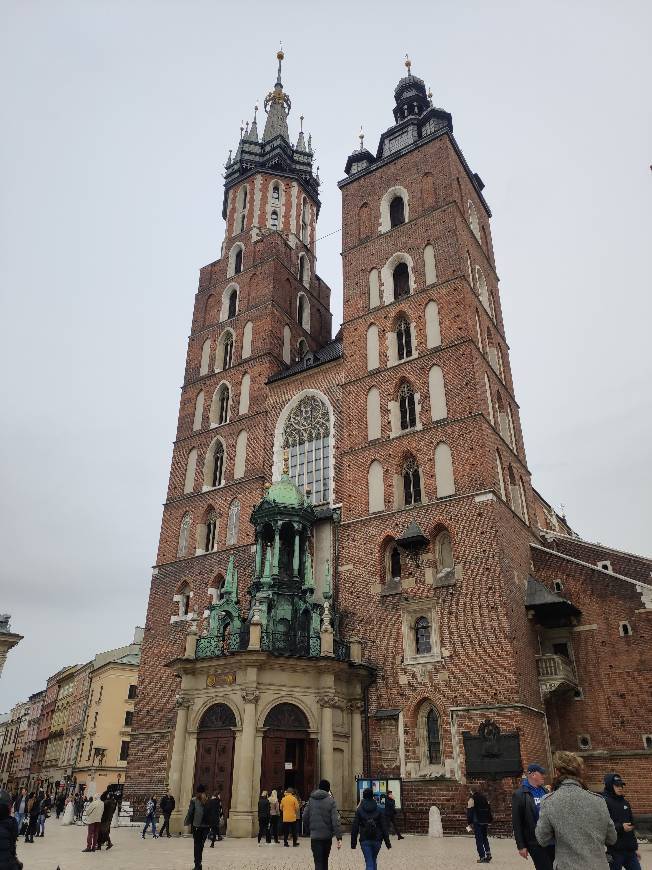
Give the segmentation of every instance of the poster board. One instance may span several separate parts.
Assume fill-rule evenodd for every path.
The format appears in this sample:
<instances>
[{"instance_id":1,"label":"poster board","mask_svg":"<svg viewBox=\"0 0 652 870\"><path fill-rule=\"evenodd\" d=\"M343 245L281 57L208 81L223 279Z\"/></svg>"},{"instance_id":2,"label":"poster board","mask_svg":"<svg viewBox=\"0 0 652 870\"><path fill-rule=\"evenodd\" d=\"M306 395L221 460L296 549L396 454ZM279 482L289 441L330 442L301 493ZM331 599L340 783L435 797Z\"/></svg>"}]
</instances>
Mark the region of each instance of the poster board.
<instances>
[{"instance_id":1,"label":"poster board","mask_svg":"<svg viewBox=\"0 0 652 870\"><path fill-rule=\"evenodd\" d=\"M388 792L392 790L397 810L402 810L402 804L401 779L397 778L356 778L357 800L358 804L362 799L362 793L365 788L372 788L375 800L382 806L384 806L385 797Z\"/></svg>"}]
</instances>

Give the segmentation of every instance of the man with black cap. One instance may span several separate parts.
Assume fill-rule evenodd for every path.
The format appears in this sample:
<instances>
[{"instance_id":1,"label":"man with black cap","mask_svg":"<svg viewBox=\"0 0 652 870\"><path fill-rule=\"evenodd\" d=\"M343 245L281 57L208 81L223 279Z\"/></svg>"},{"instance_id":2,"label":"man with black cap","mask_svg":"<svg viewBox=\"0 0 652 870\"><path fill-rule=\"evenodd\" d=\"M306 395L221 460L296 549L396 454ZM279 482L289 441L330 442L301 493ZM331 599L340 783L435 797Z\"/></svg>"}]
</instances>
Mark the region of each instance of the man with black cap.
<instances>
[{"instance_id":1,"label":"man with black cap","mask_svg":"<svg viewBox=\"0 0 652 870\"><path fill-rule=\"evenodd\" d=\"M546 769L537 763L531 763L527 769L527 775L519 789L514 792L512 799L512 819L514 834L519 855L524 859L531 858L536 870L553 870L554 850L552 846L544 847L540 846L536 838L535 833L541 802L549 794L544 786Z\"/></svg>"},{"instance_id":2,"label":"man with black cap","mask_svg":"<svg viewBox=\"0 0 652 870\"><path fill-rule=\"evenodd\" d=\"M304 832L309 834L311 841L311 849L313 854L315 870L327 870L333 837L337 839L337 848L341 849L342 839L342 832L340 818L336 802L330 792L330 782L324 779L319 782L318 788L312 792L303 814L303 826Z\"/></svg>"},{"instance_id":3,"label":"man with black cap","mask_svg":"<svg viewBox=\"0 0 652 870\"><path fill-rule=\"evenodd\" d=\"M620 775L612 772L604 777L604 789L603 794L612 820L616 829L617 835L616 843L607 847L610 863L612 870L641 870L640 860L631 804L624 796L624 789L625 783Z\"/></svg>"}]
</instances>

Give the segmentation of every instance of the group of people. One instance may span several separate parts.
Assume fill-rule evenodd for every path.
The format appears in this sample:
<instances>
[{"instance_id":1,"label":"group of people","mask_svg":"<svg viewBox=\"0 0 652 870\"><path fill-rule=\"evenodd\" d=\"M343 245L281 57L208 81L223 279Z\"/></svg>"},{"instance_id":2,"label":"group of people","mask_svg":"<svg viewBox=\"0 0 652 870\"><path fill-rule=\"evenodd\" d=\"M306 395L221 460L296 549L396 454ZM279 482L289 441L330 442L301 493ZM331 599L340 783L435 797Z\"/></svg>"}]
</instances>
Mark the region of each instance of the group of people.
<instances>
[{"instance_id":1,"label":"group of people","mask_svg":"<svg viewBox=\"0 0 652 870\"><path fill-rule=\"evenodd\" d=\"M145 839L146 832L151 825L152 835L155 840L162 836L166 833L168 838L171 836L169 828L170 817L176 806L175 798L166 791L161 797L159 803L154 795L148 799L146 806L146 817L144 826L142 832L142 839ZM156 819L159 812L163 817L163 823L158 834L156 828Z\"/></svg>"}]
</instances>

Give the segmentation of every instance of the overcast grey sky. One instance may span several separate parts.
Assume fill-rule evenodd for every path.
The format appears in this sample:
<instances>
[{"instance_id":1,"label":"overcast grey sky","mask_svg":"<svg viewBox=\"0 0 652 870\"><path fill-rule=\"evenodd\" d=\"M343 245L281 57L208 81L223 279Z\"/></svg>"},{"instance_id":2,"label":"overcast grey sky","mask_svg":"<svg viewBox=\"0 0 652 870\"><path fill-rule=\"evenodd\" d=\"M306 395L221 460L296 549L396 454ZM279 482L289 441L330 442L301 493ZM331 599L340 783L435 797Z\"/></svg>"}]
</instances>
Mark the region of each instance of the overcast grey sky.
<instances>
[{"instance_id":1,"label":"overcast grey sky","mask_svg":"<svg viewBox=\"0 0 652 870\"><path fill-rule=\"evenodd\" d=\"M0 685L0 711L40 688L56 669L129 641L135 624L143 624L166 487L198 268L219 256L223 165L241 124L274 83L278 40L286 51L283 82L293 101L290 130L296 136L301 112L312 135L323 185L319 236L340 228L339 178L363 122L369 148L392 122L393 91L409 51L415 73L432 86L435 103L453 113L456 136L471 166L486 182L507 335L533 483L557 508L562 503L579 534L621 548L650 554L652 420L649 334L652 315L650 268L650 110L652 5L648 2L419 2L239 3L155 0L1 1L0 84L1 94L0 286L2 298L0 473L0 607L26 639L10 654ZM340 234L318 243L319 272L334 290L335 323L341 320Z\"/></svg>"}]
</instances>

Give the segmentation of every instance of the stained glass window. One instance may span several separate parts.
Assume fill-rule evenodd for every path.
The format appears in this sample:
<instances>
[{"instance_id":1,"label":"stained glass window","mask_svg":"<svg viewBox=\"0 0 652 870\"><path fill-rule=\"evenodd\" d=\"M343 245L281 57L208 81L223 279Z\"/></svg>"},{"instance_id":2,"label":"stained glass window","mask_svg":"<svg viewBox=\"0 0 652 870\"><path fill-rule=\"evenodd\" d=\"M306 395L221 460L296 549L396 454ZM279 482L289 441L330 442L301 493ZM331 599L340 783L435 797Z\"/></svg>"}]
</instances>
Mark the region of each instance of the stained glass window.
<instances>
[{"instance_id":1,"label":"stained glass window","mask_svg":"<svg viewBox=\"0 0 652 870\"><path fill-rule=\"evenodd\" d=\"M327 406L317 396L306 396L292 409L285 423L283 434L283 447L289 450L289 476L302 491L308 495L313 504L321 504L330 500L331 449L330 440L330 416Z\"/></svg>"}]
</instances>

